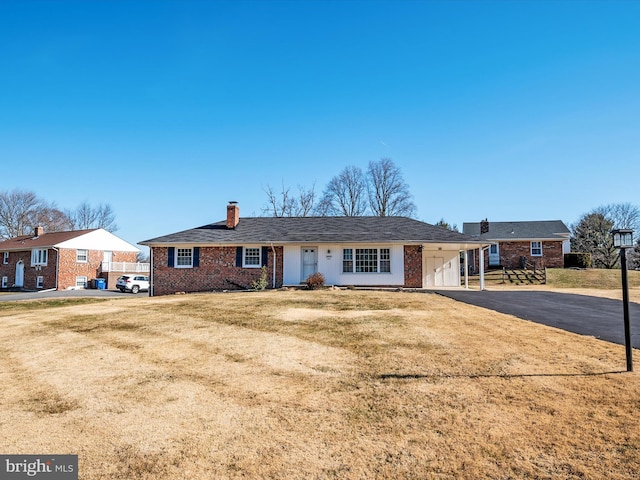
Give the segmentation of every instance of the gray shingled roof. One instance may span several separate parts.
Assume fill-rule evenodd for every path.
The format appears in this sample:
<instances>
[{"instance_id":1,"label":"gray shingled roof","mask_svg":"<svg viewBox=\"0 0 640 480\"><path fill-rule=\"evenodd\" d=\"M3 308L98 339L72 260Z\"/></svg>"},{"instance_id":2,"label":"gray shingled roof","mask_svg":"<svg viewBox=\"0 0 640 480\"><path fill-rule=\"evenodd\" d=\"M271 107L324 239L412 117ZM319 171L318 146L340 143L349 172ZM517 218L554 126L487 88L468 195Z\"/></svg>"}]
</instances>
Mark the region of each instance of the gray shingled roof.
<instances>
[{"instance_id":1,"label":"gray shingled roof","mask_svg":"<svg viewBox=\"0 0 640 480\"><path fill-rule=\"evenodd\" d=\"M509 240L513 239L520 240L530 240L553 239L564 240L570 235L570 231L561 220L553 220L549 221L528 221L506 222L489 222L489 229L488 233L480 235L480 223L463 223L463 232L477 240Z\"/></svg>"},{"instance_id":2,"label":"gray shingled roof","mask_svg":"<svg viewBox=\"0 0 640 480\"><path fill-rule=\"evenodd\" d=\"M406 217L250 217L241 219L235 229L228 229L223 221L139 242L143 245L182 244L226 244L231 245L277 243L346 243L350 242L365 243L395 242L418 243L478 243L468 236Z\"/></svg>"}]
</instances>

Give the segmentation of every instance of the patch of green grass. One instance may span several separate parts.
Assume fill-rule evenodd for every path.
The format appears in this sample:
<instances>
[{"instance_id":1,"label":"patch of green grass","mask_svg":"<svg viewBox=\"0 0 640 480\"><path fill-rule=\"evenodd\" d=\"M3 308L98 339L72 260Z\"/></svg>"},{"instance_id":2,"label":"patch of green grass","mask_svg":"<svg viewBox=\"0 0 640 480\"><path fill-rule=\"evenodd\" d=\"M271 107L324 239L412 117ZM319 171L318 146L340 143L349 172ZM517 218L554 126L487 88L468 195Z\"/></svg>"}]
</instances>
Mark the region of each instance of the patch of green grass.
<instances>
[{"instance_id":1,"label":"patch of green grass","mask_svg":"<svg viewBox=\"0 0 640 480\"><path fill-rule=\"evenodd\" d=\"M77 315L69 316L61 320L56 320L47 322L48 326L63 330L69 330L78 333L85 333L97 330L106 330L123 331L138 330L143 327L132 320L122 319L117 322L113 321L114 317L110 314L99 315L95 314L89 315Z\"/></svg>"},{"instance_id":2,"label":"patch of green grass","mask_svg":"<svg viewBox=\"0 0 640 480\"><path fill-rule=\"evenodd\" d=\"M580 270L568 269L547 269L547 285L559 288L587 288L610 289L619 289L621 286L621 270L617 269L584 269ZM628 271L629 287L640 287L640 271Z\"/></svg>"},{"instance_id":3,"label":"patch of green grass","mask_svg":"<svg viewBox=\"0 0 640 480\"><path fill-rule=\"evenodd\" d=\"M4 311L22 311L39 310L60 307L64 307L103 302L108 299L92 298L74 298L72 299L55 299L27 300L4 302L0 302L0 313Z\"/></svg>"}]
</instances>

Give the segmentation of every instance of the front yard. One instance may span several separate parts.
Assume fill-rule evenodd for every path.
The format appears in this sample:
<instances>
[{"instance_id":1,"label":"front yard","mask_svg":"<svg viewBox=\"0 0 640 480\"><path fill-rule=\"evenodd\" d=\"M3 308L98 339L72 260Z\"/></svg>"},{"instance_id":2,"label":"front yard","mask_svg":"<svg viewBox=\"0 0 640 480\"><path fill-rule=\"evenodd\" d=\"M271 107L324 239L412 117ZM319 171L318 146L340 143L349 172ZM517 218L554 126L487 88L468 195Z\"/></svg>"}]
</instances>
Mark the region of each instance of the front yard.
<instances>
[{"instance_id":1,"label":"front yard","mask_svg":"<svg viewBox=\"0 0 640 480\"><path fill-rule=\"evenodd\" d=\"M0 450L4 453L78 453L81 479L333 478L348 479L391 478L597 478L620 479L637 478L640 467L640 376L624 372L624 347L552 329L424 293L344 291L279 291L144 298L25 302L0 304L0 350L4 367L0 372Z\"/></svg>"}]
</instances>

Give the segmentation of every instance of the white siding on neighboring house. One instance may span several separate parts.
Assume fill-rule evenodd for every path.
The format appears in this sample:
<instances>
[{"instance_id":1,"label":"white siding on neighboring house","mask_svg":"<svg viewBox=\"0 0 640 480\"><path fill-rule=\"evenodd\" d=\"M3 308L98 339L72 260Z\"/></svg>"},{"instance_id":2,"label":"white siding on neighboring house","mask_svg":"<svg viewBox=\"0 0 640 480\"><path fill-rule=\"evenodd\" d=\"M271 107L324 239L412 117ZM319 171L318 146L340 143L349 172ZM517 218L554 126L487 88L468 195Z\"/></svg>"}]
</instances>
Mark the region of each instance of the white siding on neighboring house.
<instances>
[{"instance_id":1,"label":"white siding on neighboring house","mask_svg":"<svg viewBox=\"0 0 640 480\"><path fill-rule=\"evenodd\" d=\"M110 251L137 252L141 250L104 229L98 229L69 240L61 242L55 247L73 249L84 249Z\"/></svg>"}]
</instances>

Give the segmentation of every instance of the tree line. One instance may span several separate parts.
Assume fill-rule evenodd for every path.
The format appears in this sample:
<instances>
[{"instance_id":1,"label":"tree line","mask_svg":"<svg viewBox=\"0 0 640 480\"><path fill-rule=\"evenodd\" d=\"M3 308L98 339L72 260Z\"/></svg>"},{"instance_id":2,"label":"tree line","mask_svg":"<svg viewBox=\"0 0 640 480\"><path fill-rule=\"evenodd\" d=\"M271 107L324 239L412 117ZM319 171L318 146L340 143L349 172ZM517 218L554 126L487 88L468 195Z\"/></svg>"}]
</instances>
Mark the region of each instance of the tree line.
<instances>
[{"instance_id":1,"label":"tree line","mask_svg":"<svg viewBox=\"0 0 640 480\"><path fill-rule=\"evenodd\" d=\"M316 192L315 183L310 187L298 186L297 194L283 184L279 192L268 184L264 189L267 199L262 212L264 216L285 217L330 216L402 216L413 217L416 212L416 207L412 200L412 196L399 168L390 158L383 158L378 161L370 161L366 170L356 166L348 166L330 180L320 195Z\"/></svg>"},{"instance_id":2,"label":"tree line","mask_svg":"<svg viewBox=\"0 0 640 480\"><path fill-rule=\"evenodd\" d=\"M94 206L85 201L73 209L60 209L55 204L40 197L31 191L15 189L10 191L0 191L0 238L4 239L33 234L35 226L43 226L46 232L52 232L98 228L103 228L108 231L115 232L118 228L115 219L115 214L110 204L100 204Z\"/></svg>"}]
</instances>

